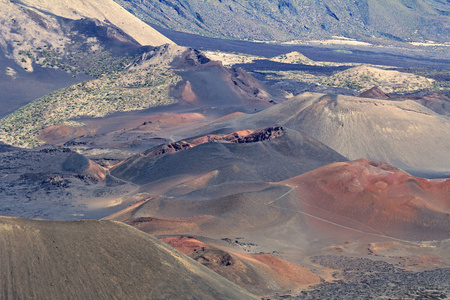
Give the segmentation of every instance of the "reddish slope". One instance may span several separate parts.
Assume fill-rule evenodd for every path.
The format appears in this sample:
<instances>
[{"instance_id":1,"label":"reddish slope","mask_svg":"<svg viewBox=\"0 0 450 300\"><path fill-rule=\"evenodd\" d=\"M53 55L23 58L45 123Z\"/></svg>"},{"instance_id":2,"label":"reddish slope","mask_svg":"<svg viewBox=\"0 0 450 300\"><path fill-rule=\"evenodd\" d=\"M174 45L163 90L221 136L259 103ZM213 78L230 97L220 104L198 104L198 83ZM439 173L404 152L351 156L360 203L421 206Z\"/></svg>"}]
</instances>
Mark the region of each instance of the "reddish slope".
<instances>
[{"instance_id":1,"label":"reddish slope","mask_svg":"<svg viewBox=\"0 0 450 300\"><path fill-rule=\"evenodd\" d=\"M196 64L187 67L186 63L174 62L175 67L181 66L183 70L179 73L183 78L171 91L170 95L181 101L179 104L199 106L216 106L220 107L227 106L262 107L266 107L271 106L274 100L281 101L282 99L277 97L278 92L272 88L268 88L241 68L230 68L223 66L221 62L201 60L201 64Z\"/></svg>"},{"instance_id":2,"label":"reddish slope","mask_svg":"<svg viewBox=\"0 0 450 300\"><path fill-rule=\"evenodd\" d=\"M198 216L183 218L168 218L146 217L142 217L130 219L123 222L134 227L140 230L153 235L165 235L182 234L188 232L193 233L197 233L200 231L200 227L205 223L214 219L214 216L203 215L202 216Z\"/></svg>"},{"instance_id":3,"label":"reddish slope","mask_svg":"<svg viewBox=\"0 0 450 300\"><path fill-rule=\"evenodd\" d=\"M361 93L358 97L367 98L386 99L390 98L389 97L389 95L388 95L378 87L376 86L372 87L372 88Z\"/></svg>"},{"instance_id":4,"label":"reddish slope","mask_svg":"<svg viewBox=\"0 0 450 300\"><path fill-rule=\"evenodd\" d=\"M46 142L47 143L56 143L74 138L88 134L94 133L94 129L88 129L85 127L72 127L62 124L57 125L49 126L40 131L37 137L38 139Z\"/></svg>"},{"instance_id":5,"label":"reddish slope","mask_svg":"<svg viewBox=\"0 0 450 300\"><path fill-rule=\"evenodd\" d=\"M404 239L414 239L425 240L450 238L450 220L449 216L450 206L450 179L436 180L430 180L414 177L403 171L388 164L361 159L356 161L336 163L331 164L294 178L284 181L290 185L295 186L298 198L302 206L302 211L340 225L380 235L386 235Z\"/></svg>"},{"instance_id":6,"label":"reddish slope","mask_svg":"<svg viewBox=\"0 0 450 300\"><path fill-rule=\"evenodd\" d=\"M88 175L93 177L99 180L104 180L106 177L106 173L105 169L101 166L88 159L84 156L78 153L72 152L67 158L62 165L63 170L75 173Z\"/></svg>"},{"instance_id":7,"label":"reddish slope","mask_svg":"<svg viewBox=\"0 0 450 300\"><path fill-rule=\"evenodd\" d=\"M266 254L247 254L237 253L206 244L194 238L181 236L161 239L166 243L197 261L201 263L222 276L253 293L262 295L279 291L292 290L296 290L320 283L319 277L310 271L296 264L288 262L272 255Z\"/></svg>"}]
</instances>

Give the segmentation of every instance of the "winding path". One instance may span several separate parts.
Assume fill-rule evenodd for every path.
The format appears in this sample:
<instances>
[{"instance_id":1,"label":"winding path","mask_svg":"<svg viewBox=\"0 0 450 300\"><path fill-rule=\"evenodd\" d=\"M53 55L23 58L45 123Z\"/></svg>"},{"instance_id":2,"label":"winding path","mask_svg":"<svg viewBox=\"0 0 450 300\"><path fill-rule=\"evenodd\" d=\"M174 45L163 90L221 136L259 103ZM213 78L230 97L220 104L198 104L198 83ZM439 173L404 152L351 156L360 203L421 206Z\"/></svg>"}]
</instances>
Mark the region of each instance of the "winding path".
<instances>
[{"instance_id":1,"label":"winding path","mask_svg":"<svg viewBox=\"0 0 450 300\"><path fill-rule=\"evenodd\" d=\"M350 227L340 224L331 221L305 212L301 210L287 208L279 206L273 204L288 195L295 190L296 187L291 185L285 184L285 186L290 187L290 190L272 201L265 204L268 206L282 210L299 213L323 222L336 226L349 230L357 232L364 234L369 235L385 238L397 241L414 245L421 245L418 243L414 242L389 236L386 235L379 231L374 229L367 225L353 219L338 215L339 216L361 224L372 229L373 230L379 233L373 233ZM315 208L320 209L331 214L335 214L334 213L318 207ZM299 201L306 204L306 203L299 198Z\"/></svg>"}]
</instances>

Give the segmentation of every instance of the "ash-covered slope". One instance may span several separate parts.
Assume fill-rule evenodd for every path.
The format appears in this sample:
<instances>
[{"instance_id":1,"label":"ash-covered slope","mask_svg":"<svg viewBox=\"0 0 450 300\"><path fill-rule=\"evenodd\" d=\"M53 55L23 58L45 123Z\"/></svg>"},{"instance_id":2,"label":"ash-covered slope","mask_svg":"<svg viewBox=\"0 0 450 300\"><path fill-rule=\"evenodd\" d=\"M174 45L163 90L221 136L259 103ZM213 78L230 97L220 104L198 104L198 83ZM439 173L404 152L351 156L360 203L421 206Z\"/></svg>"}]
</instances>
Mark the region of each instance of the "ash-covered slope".
<instances>
[{"instance_id":1,"label":"ash-covered slope","mask_svg":"<svg viewBox=\"0 0 450 300\"><path fill-rule=\"evenodd\" d=\"M132 43L140 45L157 46L173 42L149 26L141 21L111 0L101 1L61 1L51 0L39 1L33 0L13 1L1 0L0 5L2 11L1 24L3 40L1 42L2 48L12 55L17 55L20 50L33 52L45 46L59 49L63 55L65 51L64 47L77 40L77 34L92 33L91 40L83 41L95 47L99 40L107 38L115 40L117 44L124 43Z\"/></svg>"},{"instance_id":2,"label":"ash-covered slope","mask_svg":"<svg viewBox=\"0 0 450 300\"><path fill-rule=\"evenodd\" d=\"M397 259L404 254L407 262L412 268L417 255L434 255L434 259L442 259L442 266L447 265L448 254L446 241L449 237L450 180L429 180L412 176L389 164L364 160L330 164L299 176L277 183L229 183L207 187L199 184L194 192L177 193L172 190L144 200L107 218L114 220L123 221L150 234L164 237L181 235L199 237L232 251L259 253L279 253L280 257L298 263L305 255L339 252L352 255L374 255L377 242L381 248L385 242L388 248L378 254ZM243 287L252 288L252 284L240 281ZM367 243L374 243L368 252ZM245 270L240 269L238 274L245 274ZM184 184L185 192L189 184ZM423 262L424 267L431 262Z\"/></svg>"},{"instance_id":3,"label":"ash-covered slope","mask_svg":"<svg viewBox=\"0 0 450 300\"><path fill-rule=\"evenodd\" d=\"M0 242L0 298L5 299L60 299L64 298L83 299L257 299L251 295L217 274L156 239L129 226L120 223L107 221L51 222L0 217L0 231L2 238Z\"/></svg>"},{"instance_id":4,"label":"ash-covered slope","mask_svg":"<svg viewBox=\"0 0 450 300\"><path fill-rule=\"evenodd\" d=\"M450 179L437 179L431 180L415 177L389 164L361 159L356 161L333 163L296 177L277 183L229 183L211 187L197 186L197 191L184 194L169 193L147 199L108 218L125 221L146 232L156 235L194 235L214 238L226 236L240 236L257 244L254 251L281 250L301 252L318 246L327 247L333 244L364 237L365 241L390 241L405 242L418 245L415 241L444 240L449 239ZM307 244L313 237L319 241L317 245ZM202 190L209 192L206 196Z\"/></svg>"},{"instance_id":5,"label":"ash-covered slope","mask_svg":"<svg viewBox=\"0 0 450 300\"><path fill-rule=\"evenodd\" d=\"M85 18L95 19L101 22L110 24L121 29L127 34L135 39L139 44L143 45L158 46L163 44L172 43L169 39L165 37L150 26L141 21L122 7L111 0L95 0L87 2L85 1L61 0L47 0L43 1L29 0L21 0L19 3L25 7L30 8L34 8L38 11L42 11L65 18L75 20Z\"/></svg>"},{"instance_id":6,"label":"ash-covered slope","mask_svg":"<svg viewBox=\"0 0 450 300\"><path fill-rule=\"evenodd\" d=\"M367 158L368 159L387 162L409 171L417 171L432 172L448 174L450 170L450 140L448 136L450 129L450 123L449 119L435 113L412 100L396 101L361 98L349 96L304 93L280 104L267 109L259 113L243 117L240 122L247 124L253 124L254 128L276 124L303 132L323 143L349 159Z\"/></svg>"},{"instance_id":7,"label":"ash-covered slope","mask_svg":"<svg viewBox=\"0 0 450 300\"><path fill-rule=\"evenodd\" d=\"M243 105L252 108L256 107L258 108L271 106L277 95L273 88L269 88L241 68L233 68L224 67L221 62L213 61L194 68L178 72L178 74L182 76L184 81L179 83L176 88L172 93L173 96L180 98L192 105L217 106L230 106Z\"/></svg>"},{"instance_id":8,"label":"ash-covered slope","mask_svg":"<svg viewBox=\"0 0 450 300\"><path fill-rule=\"evenodd\" d=\"M214 172L208 184L221 183L232 181L278 181L298 175L328 163L336 161L345 161L346 159L329 148L301 133L291 130L286 130L281 127L271 127L255 131L245 130L226 135L208 135L163 145L134 156L116 166L111 169L111 174L119 178L139 184L147 184L165 179L182 176L198 176Z\"/></svg>"},{"instance_id":9,"label":"ash-covered slope","mask_svg":"<svg viewBox=\"0 0 450 300\"><path fill-rule=\"evenodd\" d=\"M399 1L378 0L366 1L320 1L308 0L304 1L286 0L275 1L269 0L258 1L252 0L240 1L224 0L218 1L212 0L202 1L172 0L166 1L144 0L115 0L122 5L147 22L175 30L192 32L215 37L223 37L256 40L295 40L301 38L330 38L334 35L360 39L369 39L373 36L390 40L419 41L431 40L438 41L449 41L449 8L447 3L438 0Z\"/></svg>"}]
</instances>

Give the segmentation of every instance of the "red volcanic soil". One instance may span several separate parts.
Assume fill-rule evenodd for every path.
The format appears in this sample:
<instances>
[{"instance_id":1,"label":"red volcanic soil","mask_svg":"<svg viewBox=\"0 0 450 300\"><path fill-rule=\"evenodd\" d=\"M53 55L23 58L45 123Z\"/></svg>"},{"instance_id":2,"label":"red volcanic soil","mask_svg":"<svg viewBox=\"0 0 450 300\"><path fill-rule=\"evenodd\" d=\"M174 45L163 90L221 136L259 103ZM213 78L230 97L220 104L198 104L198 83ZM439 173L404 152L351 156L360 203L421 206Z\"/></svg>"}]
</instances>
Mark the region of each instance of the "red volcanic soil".
<instances>
[{"instance_id":1,"label":"red volcanic soil","mask_svg":"<svg viewBox=\"0 0 450 300\"><path fill-rule=\"evenodd\" d=\"M187 82L182 86L181 93L182 99L188 102L194 102L198 101L197 97L193 91L192 92L192 87L189 81L185 81Z\"/></svg>"},{"instance_id":2,"label":"red volcanic soil","mask_svg":"<svg viewBox=\"0 0 450 300\"><path fill-rule=\"evenodd\" d=\"M101 166L88 159L84 156L78 153L72 152L62 164L62 168L66 171L72 172L80 174L85 174L91 176L100 180L104 180L106 177L106 170Z\"/></svg>"},{"instance_id":3,"label":"red volcanic soil","mask_svg":"<svg viewBox=\"0 0 450 300\"><path fill-rule=\"evenodd\" d=\"M200 99L197 96L192 89L192 85L191 85L190 81L187 80L186 82L182 83L180 83L178 87L172 87L171 90L172 96L178 99L180 99L184 101L189 104L196 105L200 105L201 103Z\"/></svg>"},{"instance_id":4,"label":"red volcanic soil","mask_svg":"<svg viewBox=\"0 0 450 300\"><path fill-rule=\"evenodd\" d=\"M357 161L334 163L285 181L289 185L294 186L303 211L317 217L316 220L324 219L335 224L382 236L386 235L402 239L424 240L439 239L446 239L450 237L450 220L449 216L450 206L450 179L430 180L414 177L403 171L386 163L376 162L361 159Z\"/></svg>"},{"instance_id":5,"label":"red volcanic soil","mask_svg":"<svg viewBox=\"0 0 450 300\"><path fill-rule=\"evenodd\" d=\"M89 129L85 127L72 127L62 124L58 124L60 125L55 125L47 127L40 131L37 137L38 139L43 141L47 143L55 143L63 141L84 135L96 133L94 129Z\"/></svg>"},{"instance_id":6,"label":"red volcanic soil","mask_svg":"<svg viewBox=\"0 0 450 300\"><path fill-rule=\"evenodd\" d=\"M292 290L297 290L311 286L320 283L320 278L309 270L293 263L288 262L272 255L266 254L243 254L230 251L206 244L194 238L181 236L160 239L171 246L211 269L217 273L251 292L262 295L279 291Z\"/></svg>"},{"instance_id":7,"label":"red volcanic soil","mask_svg":"<svg viewBox=\"0 0 450 300\"><path fill-rule=\"evenodd\" d=\"M191 256L194 252L198 252L200 250L205 249L208 247L212 247L194 238L190 237L181 236L179 237L174 237L159 239L162 241L168 244L179 251L189 256Z\"/></svg>"},{"instance_id":8,"label":"red volcanic soil","mask_svg":"<svg viewBox=\"0 0 450 300\"><path fill-rule=\"evenodd\" d=\"M96 128L97 132L101 134L122 130L129 130L147 132L158 132L162 130L170 130L175 128L184 127L200 122L205 121L206 117L199 113L164 113L148 116L143 116L141 112L122 114L115 116L111 116L103 118L93 118L83 119L82 122L86 124L90 128Z\"/></svg>"},{"instance_id":9,"label":"red volcanic soil","mask_svg":"<svg viewBox=\"0 0 450 300\"><path fill-rule=\"evenodd\" d=\"M376 86L375 86L370 89L365 91L359 95L358 96L358 97L369 98L384 99L388 99L389 97L389 95L388 95L378 87Z\"/></svg>"},{"instance_id":10,"label":"red volcanic soil","mask_svg":"<svg viewBox=\"0 0 450 300\"><path fill-rule=\"evenodd\" d=\"M317 275L316 275L307 269L300 266L296 264L283 260L275 256L267 254L256 254L251 256L251 258L255 259L269 267L271 270L267 272L272 274L280 284L296 284L301 287L308 286L314 284L318 284L320 280Z\"/></svg>"},{"instance_id":11,"label":"red volcanic soil","mask_svg":"<svg viewBox=\"0 0 450 300\"><path fill-rule=\"evenodd\" d=\"M153 197L149 197L138 202L114 214L103 219L108 220L119 220L140 230L153 235L165 235L194 234L200 231L200 226L215 218L213 216L205 215L181 218L144 217L133 217L147 202L155 198Z\"/></svg>"},{"instance_id":12,"label":"red volcanic soil","mask_svg":"<svg viewBox=\"0 0 450 300\"><path fill-rule=\"evenodd\" d=\"M274 139L284 134L284 129L278 125L274 127L270 127L254 131L250 130L242 130L238 131L225 135L209 135L199 138L192 140L191 143L196 146L207 142L219 142L242 143L247 143L256 142Z\"/></svg>"},{"instance_id":13,"label":"red volcanic soil","mask_svg":"<svg viewBox=\"0 0 450 300\"><path fill-rule=\"evenodd\" d=\"M445 95L436 93L431 93L422 97L408 97L428 108L440 114L450 116L450 98Z\"/></svg>"},{"instance_id":14,"label":"red volcanic soil","mask_svg":"<svg viewBox=\"0 0 450 300\"><path fill-rule=\"evenodd\" d=\"M104 180L106 177L106 173L105 168L97 164L90 160L89 163L89 167L83 172L86 174L94 177L100 180Z\"/></svg>"}]
</instances>

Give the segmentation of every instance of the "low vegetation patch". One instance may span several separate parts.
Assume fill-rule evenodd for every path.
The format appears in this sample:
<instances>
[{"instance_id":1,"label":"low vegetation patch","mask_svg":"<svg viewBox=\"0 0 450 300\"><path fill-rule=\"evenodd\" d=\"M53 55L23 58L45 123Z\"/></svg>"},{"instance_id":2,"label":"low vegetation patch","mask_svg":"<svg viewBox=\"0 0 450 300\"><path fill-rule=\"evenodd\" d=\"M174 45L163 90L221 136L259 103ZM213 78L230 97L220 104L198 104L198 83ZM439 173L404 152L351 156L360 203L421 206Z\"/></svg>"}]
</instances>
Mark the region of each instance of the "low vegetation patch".
<instances>
[{"instance_id":1,"label":"low vegetation patch","mask_svg":"<svg viewBox=\"0 0 450 300\"><path fill-rule=\"evenodd\" d=\"M168 90L170 86L175 84L182 78L169 71L157 70L149 71L125 71L102 76L96 79L80 83L54 92L32 102L0 120L0 140L8 144L20 147L32 148L43 143L35 138L39 131L49 126L68 122L71 119L84 116L95 117L102 117L110 113L137 110L175 103L175 99L168 96ZM82 125L78 123L70 123L74 125Z\"/></svg>"},{"instance_id":2,"label":"low vegetation patch","mask_svg":"<svg viewBox=\"0 0 450 300\"><path fill-rule=\"evenodd\" d=\"M342 71L336 73L331 76L319 75L304 71L259 71L257 72L266 74L266 79L275 81L292 80L305 83L314 84L321 86L325 86L349 89L359 93L376 86L388 93L408 93L426 89L439 91L445 89L446 81L440 81L422 76L418 74L404 72L400 72L396 70L387 70L370 66L362 65Z\"/></svg>"},{"instance_id":3,"label":"low vegetation patch","mask_svg":"<svg viewBox=\"0 0 450 300\"><path fill-rule=\"evenodd\" d=\"M374 86L378 86L384 91L388 93L400 93L411 92L433 87L434 80L422 76L391 70L385 70L363 65L345 70L346 71L339 72L327 78L323 79L320 83L324 85L351 89L360 92L369 89Z\"/></svg>"}]
</instances>

